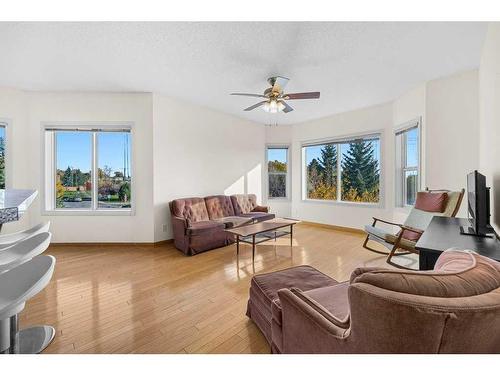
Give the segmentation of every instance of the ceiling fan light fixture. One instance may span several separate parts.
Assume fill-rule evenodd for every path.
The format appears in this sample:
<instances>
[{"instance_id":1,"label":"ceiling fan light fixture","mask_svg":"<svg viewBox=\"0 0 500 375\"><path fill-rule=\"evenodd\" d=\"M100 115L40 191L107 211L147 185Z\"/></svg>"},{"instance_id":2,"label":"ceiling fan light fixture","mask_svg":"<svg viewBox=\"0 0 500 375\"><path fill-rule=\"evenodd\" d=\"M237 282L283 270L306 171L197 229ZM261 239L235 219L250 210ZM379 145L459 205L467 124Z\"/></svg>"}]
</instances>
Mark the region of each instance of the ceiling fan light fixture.
<instances>
[{"instance_id":1,"label":"ceiling fan light fixture","mask_svg":"<svg viewBox=\"0 0 500 375\"><path fill-rule=\"evenodd\" d=\"M231 95L254 97L264 98L266 99L244 109L244 111L251 111L257 108L262 108L265 112L275 114L281 112L285 114L295 110L286 102L289 100L320 99L320 92L310 92L288 93L285 94L283 90L289 80L288 78L279 76L269 77L268 81L271 86L264 90L264 94L238 93L232 93Z\"/></svg>"},{"instance_id":2,"label":"ceiling fan light fixture","mask_svg":"<svg viewBox=\"0 0 500 375\"><path fill-rule=\"evenodd\" d=\"M279 102L278 100L277 106L279 112L280 110L280 112L284 110L285 108L285 107L284 103L280 100Z\"/></svg>"},{"instance_id":3,"label":"ceiling fan light fixture","mask_svg":"<svg viewBox=\"0 0 500 375\"><path fill-rule=\"evenodd\" d=\"M277 113L283 110L285 107L282 103L278 101L273 99L268 102L264 103L262 107L265 112L272 113Z\"/></svg>"}]
</instances>

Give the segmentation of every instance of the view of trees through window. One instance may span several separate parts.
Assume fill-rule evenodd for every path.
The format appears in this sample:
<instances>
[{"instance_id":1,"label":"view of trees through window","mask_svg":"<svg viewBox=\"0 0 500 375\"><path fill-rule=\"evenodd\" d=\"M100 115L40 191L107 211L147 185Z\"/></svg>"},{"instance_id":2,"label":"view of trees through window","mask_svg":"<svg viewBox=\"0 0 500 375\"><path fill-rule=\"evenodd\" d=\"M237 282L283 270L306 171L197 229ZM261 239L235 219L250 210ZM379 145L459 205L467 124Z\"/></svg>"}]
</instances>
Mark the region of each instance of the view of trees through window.
<instances>
[{"instance_id":1,"label":"view of trees through window","mask_svg":"<svg viewBox=\"0 0 500 375\"><path fill-rule=\"evenodd\" d=\"M418 166L419 162L418 147L418 128L414 128L404 132L405 152L405 159L404 172L405 194L404 194L407 205L414 205L416 200L416 194L418 190Z\"/></svg>"},{"instance_id":2,"label":"view of trees through window","mask_svg":"<svg viewBox=\"0 0 500 375\"><path fill-rule=\"evenodd\" d=\"M0 189L5 189L5 125L0 124Z\"/></svg>"},{"instance_id":3,"label":"view of trees through window","mask_svg":"<svg viewBox=\"0 0 500 375\"><path fill-rule=\"evenodd\" d=\"M55 178L56 208L83 209L94 209L93 197L97 197L98 203L96 208L130 208L131 189L130 162L130 132L55 131L56 155L56 169ZM97 175L96 174L97 191L93 192L92 180L93 180L92 161L94 142L93 137L96 137Z\"/></svg>"},{"instance_id":4,"label":"view of trees through window","mask_svg":"<svg viewBox=\"0 0 500 375\"><path fill-rule=\"evenodd\" d=\"M92 154L92 132L78 132L62 131L56 133L56 163L57 167L56 174L56 208L92 208L91 176Z\"/></svg>"},{"instance_id":5,"label":"view of trees through window","mask_svg":"<svg viewBox=\"0 0 500 375\"><path fill-rule=\"evenodd\" d=\"M288 148L267 148L268 172L268 178L269 198L283 198L287 197L287 160Z\"/></svg>"},{"instance_id":6,"label":"view of trees through window","mask_svg":"<svg viewBox=\"0 0 500 375\"><path fill-rule=\"evenodd\" d=\"M380 179L379 161L380 157L380 139L370 139L368 140L355 140L343 143L332 143L319 145L305 146L306 176L307 199L334 200L375 203L379 201ZM340 176L340 190L337 184Z\"/></svg>"},{"instance_id":7,"label":"view of trees through window","mask_svg":"<svg viewBox=\"0 0 500 375\"><path fill-rule=\"evenodd\" d=\"M115 208L130 207L130 202L131 188L130 184L131 180L130 171L130 133L112 132L97 132L98 156L98 208Z\"/></svg>"}]
</instances>

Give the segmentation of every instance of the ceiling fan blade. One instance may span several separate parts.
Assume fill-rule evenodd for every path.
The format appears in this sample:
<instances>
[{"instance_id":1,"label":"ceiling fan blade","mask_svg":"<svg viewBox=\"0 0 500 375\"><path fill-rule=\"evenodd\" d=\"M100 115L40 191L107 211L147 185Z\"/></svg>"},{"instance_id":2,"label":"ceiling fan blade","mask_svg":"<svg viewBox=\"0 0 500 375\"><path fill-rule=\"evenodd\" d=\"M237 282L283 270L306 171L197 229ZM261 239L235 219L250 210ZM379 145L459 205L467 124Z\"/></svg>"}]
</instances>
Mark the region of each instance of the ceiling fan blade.
<instances>
[{"instance_id":1,"label":"ceiling fan blade","mask_svg":"<svg viewBox=\"0 0 500 375\"><path fill-rule=\"evenodd\" d=\"M242 96L253 97L258 97L267 98L267 97L261 94L257 94L243 93L231 93L230 95Z\"/></svg>"},{"instance_id":2,"label":"ceiling fan blade","mask_svg":"<svg viewBox=\"0 0 500 375\"><path fill-rule=\"evenodd\" d=\"M287 84L289 80L288 78L280 76L276 76L278 77L274 77L273 90L281 93Z\"/></svg>"},{"instance_id":3,"label":"ceiling fan blade","mask_svg":"<svg viewBox=\"0 0 500 375\"><path fill-rule=\"evenodd\" d=\"M283 99L288 100L307 99L316 99L320 98L320 92L305 92L303 93L294 93L283 95Z\"/></svg>"},{"instance_id":4,"label":"ceiling fan blade","mask_svg":"<svg viewBox=\"0 0 500 375\"><path fill-rule=\"evenodd\" d=\"M259 107L268 102L267 100L265 101L263 101L253 105L243 110L246 111L250 111L254 109Z\"/></svg>"},{"instance_id":5,"label":"ceiling fan blade","mask_svg":"<svg viewBox=\"0 0 500 375\"><path fill-rule=\"evenodd\" d=\"M293 111L294 109L289 105L285 102L283 101L280 102L286 107L283 110L284 113L287 113Z\"/></svg>"}]
</instances>

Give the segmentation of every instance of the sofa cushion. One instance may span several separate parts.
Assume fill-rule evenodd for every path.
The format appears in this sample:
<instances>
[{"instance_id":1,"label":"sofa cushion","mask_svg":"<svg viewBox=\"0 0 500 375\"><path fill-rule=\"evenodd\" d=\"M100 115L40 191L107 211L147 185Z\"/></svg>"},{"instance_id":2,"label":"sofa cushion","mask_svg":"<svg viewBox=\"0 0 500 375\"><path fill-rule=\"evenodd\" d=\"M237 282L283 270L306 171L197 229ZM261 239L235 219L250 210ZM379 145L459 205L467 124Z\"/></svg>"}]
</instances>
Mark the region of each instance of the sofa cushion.
<instances>
[{"instance_id":1,"label":"sofa cushion","mask_svg":"<svg viewBox=\"0 0 500 375\"><path fill-rule=\"evenodd\" d=\"M389 243L394 244L398 236L388 232L381 228L370 225L366 225L364 229L369 234L377 237ZM404 248L413 249L415 246L415 242L404 238L400 239L400 246Z\"/></svg>"},{"instance_id":2,"label":"sofa cushion","mask_svg":"<svg viewBox=\"0 0 500 375\"><path fill-rule=\"evenodd\" d=\"M413 228L425 231L430 223L435 214L415 208L412 208L407 218L404 223L404 225Z\"/></svg>"},{"instance_id":3,"label":"sofa cushion","mask_svg":"<svg viewBox=\"0 0 500 375\"><path fill-rule=\"evenodd\" d=\"M177 199L172 201L171 207L173 215L179 217L186 219L188 223L188 227L192 223L209 220L209 216L206 207L204 198L185 198L183 199Z\"/></svg>"},{"instance_id":4,"label":"sofa cushion","mask_svg":"<svg viewBox=\"0 0 500 375\"><path fill-rule=\"evenodd\" d=\"M433 297L468 297L487 293L500 287L500 263L488 258L479 255L471 251L447 250L440 255L433 271L407 271L383 269L364 272L353 278L353 283L367 283L385 289L403 293Z\"/></svg>"},{"instance_id":5,"label":"sofa cushion","mask_svg":"<svg viewBox=\"0 0 500 375\"><path fill-rule=\"evenodd\" d=\"M304 291L306 291L320 287L334 285L338 284L338 282L314 268L307 265L303 265L274 272L254 276L251 281L251 287L257 288L266 298L270 302L278 297L277 290L284 288L289 288L294 287ZM269 303L269 309L272 307Z\"/></svg>"},{"instance_id":6,"label":"sofa cushion","mask_svg":"<svg viewBox=\"0 0 500 375\"><path fill-rule=\"evenodd\" d=\"M212 220L216 222L223 223L225 226L225 228L232 228L247 224L252 223L253 219L249 217L231 216L227 216L229 217L225 217Z\"/></svg>"},{"instance_id":7,"label":"sofa cushion","mask_svg":"<svg viewBox=\"0 0 500 375\"><path fill-rule=\"evenodd\" d=\"M348 292L349 282L344 282L333 286L330 286L314 289L304 292L304 294L316 302L339 320L343 320L347 318L349 314L349 309Z\"/></svg>"},{"instance_id":8,"label":"sofa cushion","mask_svg":"<svg viewBox=\"0 0 500 375\"><path fill-rule=\"evenodd\" d=\"M251 212L249 213L239 215L242 217L249 218L250 218L257 221L261 221L270 220L276 217L274 216L276 215L272 214L263 212Z\"/></svg>"},{"instance_id":9,"label":"sofa cushion","mask_svg":"<svg viewBox=\"0 0 500 375\"><path fill-rule=\"evenodd\" d=\"M255 275L251 280L250 295L247 307L247 314L257 325L271 345L271 319L281 322L281 308L279 307L278 290L285 288L290 288L295 287L303 291L305 291L326 286L337 285L337 281L324 274L310 266L304 265L264 274ZM277 305L273 306L273 301Z\"/></svg>"},{"instance_id":10,"label":"sofa cushion","mask_svg":"<svg viewBox=\"0 0 500 375\"><path fill-rule=\"evenodd\" d=\"M421 233L415 232L408 230L403 230L402 237L403 238L410 241L417 242L419 238L420 238L422 234ZM399 231L398 234L399 236Z\"/></svg>"},{"instance_id":11,"label":"sofa cushion","mask_svg":"<svg viewBox=\"0 0 500 375\"><path fill-rule=\"evenodd\" d=\"M250 294L250 298L253 302L253 305L257 308L270 320L272 313L271 309L272 301L278 298L278 290L285 288L290 288L294 287L304 291L326 286L337 285L337 281L322 273L311 266L303 265L269 273L254 276L251 281Z\"/></svg>"},{"instance_id":12,"label":"sofa cushion","mask_svg":"<svg viewBox=\"0 0 500 375\"><path fill-rule=\"evenodd\" d=\"M207 210L210 220L231 216L235 216L235 214L231 200L229 196L221 195L217 195L215 196L210 196L204 198L206 205Z\"/></svg>"},{"instance_id":13,"label":"sofa cushion","mask_svg":"<svg viewBox=\"0 0 500 375\"><path fill-rule=\"evenodd\" d=\"M215 231L221 231L225 229L225 225L222 223L214 221L198 221L200 222L191 223L187 229L186 228L186 233L189 235L201 235L208 234Z\"/></svg>"},{"instance_id":14,"label":"sofa cushion","mask_svg":"<svg viewBox=\"0 0 500 375\"><path fill-rule=\"evenodd\" d=\"M251 212L257 205L256 198L256 194L238 194L231 196L231 200L233 204L234 211L237 216Z\"/></svg>"},{"instance_id":15,"label":"sofa cushion","mask_svg":"<svg viewBox=\"0 0 500 375\"><path fill-rule=\"evenodd\" d=\"M448 196L446 192L439 193L425 192L417 192L416 202L415 204L415 208L428 212L437 212L442 213L445 208Z\"/></svg>"}]
</instances>

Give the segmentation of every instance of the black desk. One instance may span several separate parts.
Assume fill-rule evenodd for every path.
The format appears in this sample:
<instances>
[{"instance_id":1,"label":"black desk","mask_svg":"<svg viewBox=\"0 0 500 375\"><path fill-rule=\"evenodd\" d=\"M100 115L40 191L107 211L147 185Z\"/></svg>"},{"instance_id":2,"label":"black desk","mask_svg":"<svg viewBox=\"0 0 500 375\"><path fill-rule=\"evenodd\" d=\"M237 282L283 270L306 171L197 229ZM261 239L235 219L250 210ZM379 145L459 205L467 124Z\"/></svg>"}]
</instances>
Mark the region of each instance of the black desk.
<instances>
[{"instance_id":1,"label":"black desk","mask_svg":"<svg viewBox=\"0 0 500 375\"><path fill-rule=\"evenodd\" d=\"M436 260L443 251L453 247L460 249L466 249L473 250L480 254L498 261L500 261L500 241L496 238L489 238L461 235L460 230L460 225L468 225L468 220L459 218L451 218L435 216L428 227L418 241L415 248L419 251L419 266L420 270L429 270L433 269Z\"/></svg>"}]
</instances>

